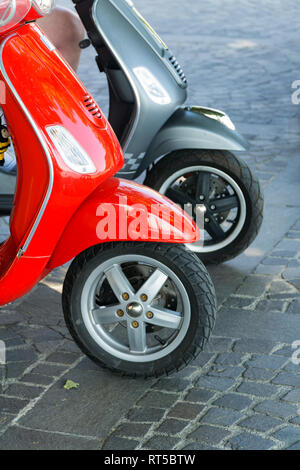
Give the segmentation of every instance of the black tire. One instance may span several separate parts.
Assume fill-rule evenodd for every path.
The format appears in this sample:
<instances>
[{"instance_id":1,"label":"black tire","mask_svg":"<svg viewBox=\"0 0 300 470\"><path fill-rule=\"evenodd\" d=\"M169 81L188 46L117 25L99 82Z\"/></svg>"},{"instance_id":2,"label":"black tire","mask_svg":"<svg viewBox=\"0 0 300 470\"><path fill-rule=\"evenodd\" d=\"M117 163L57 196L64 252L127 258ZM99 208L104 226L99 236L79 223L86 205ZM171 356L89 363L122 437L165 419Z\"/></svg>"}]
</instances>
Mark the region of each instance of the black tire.
<instances>
[{"instance_id":1,"label":"black tire","mask_svg":"<svg viewBox=\"0 0 300 470\"><path fill-rule=\"evenodd\" d=\"M204 263L218 264L229 260L241 254L253 241L256 237L258 233L263 220L263 211L264 203L262 191L258 180L253 174L245 162L228 151L210 150L180 150L171 153L159 160L147 174L144 184L158 191L162 188L164 182L176 172L182 169L197 165L215 168L220 170L233 179L242 191L246 204L246 217L243 226L237 236L228 245L210 252L195 252Z\"/></svg>"},{"instance_id":2,"label":"black tire","mask_svg":"<svg viewBox=\"0 0 300 470\"><path fill-rule=\"evenodd\" d=\"M209 275L204 266L194 254L181 245L163 243L125 242L115 242L98 245L90 248L78 255L72 263L67 273L63 287L62 302L64 315L67 326L73 338L83 352L99 365L112 371L128 376L157 377L163 375L167 375L184 367L197 356L204 346L209 337L215 323L216 305L215 291ZM179 279L187 293L190 305L189 323L185 335L180 342L170 353L154 361L136 362L129 360L124 360L108 352L106 348L101 347L90 333L85 323L81 306L82 292L87 281L98 266L112 259L127 254L148 256L172 270Z\"/></svg>"}]
</instances>

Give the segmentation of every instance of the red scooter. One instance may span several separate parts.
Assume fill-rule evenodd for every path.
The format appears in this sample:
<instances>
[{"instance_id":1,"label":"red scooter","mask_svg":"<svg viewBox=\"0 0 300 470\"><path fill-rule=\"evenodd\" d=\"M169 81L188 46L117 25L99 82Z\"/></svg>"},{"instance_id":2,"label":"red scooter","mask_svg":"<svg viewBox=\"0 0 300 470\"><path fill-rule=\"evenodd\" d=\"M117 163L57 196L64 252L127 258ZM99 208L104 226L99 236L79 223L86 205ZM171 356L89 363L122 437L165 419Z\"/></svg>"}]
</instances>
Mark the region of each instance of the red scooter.
<instances>
[{"instance_id":1,"label":"red scooter","mask_svg":"<svg viewBox=\"0 0 300 470\"><path fill-rule=\"evenodd\" d=\"M184 244L198 241L199 231L193 221L175 204L155 191L135 183L112 177L123 165L123 156L118 140L97 104L34 22L38 18L52 9L53 0L0 0L0 78L6 90L2 105L5 120L1 128L8 141L3 144L3 154L9 143L9 133L16 153L18 166L17 184L10 224L10 236L0 247L0 305L6 304L25 294L53 269L73 259L65 278L62 299L65 320L74 339L83 351L100 365L130 376L157 376L178 370L191 361L203 347L213 327L216 307L214 289L207 272L196 256L185 248Z\"/></svg>"}]
</instances>

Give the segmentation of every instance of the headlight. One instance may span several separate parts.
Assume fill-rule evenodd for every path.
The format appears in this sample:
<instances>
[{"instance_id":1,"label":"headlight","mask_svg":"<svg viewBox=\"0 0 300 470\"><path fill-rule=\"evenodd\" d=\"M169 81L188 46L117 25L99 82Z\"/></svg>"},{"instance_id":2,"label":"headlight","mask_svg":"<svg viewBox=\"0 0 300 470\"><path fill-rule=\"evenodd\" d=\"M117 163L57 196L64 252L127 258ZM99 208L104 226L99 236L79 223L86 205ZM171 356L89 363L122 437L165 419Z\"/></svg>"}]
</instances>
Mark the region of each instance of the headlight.
<instances>
[{"instance_id":1,"label":"headlight","mask_svg":"<svg viewBox=\"0 0 300 470\"><path fill-rule=\"evenodd\" d=\"M66 165L74 171L74 172L82 174L88 174L95 173L97 170L94 164L91 159L86 152L71 134L63 127L59 125L55 125L53 126L48 126L46 130L50 138Z\"/></svg>"},{"instance_id":2,"label":"headlight","mask_svg":"<svg viewBox=\"0 0 300 470\"><path fill-rule=\"evenodd\" d=\"M33 5L40 14L45 15L51 12L55 5L55 0L32 0Z\"/></svg>"},{"instance_id":3,"label":"headlight","mask_svg":"<svg viewBox=\"0 0 300 470\"><path fill-rule=\"evenodd\" d=\"M31 7L31 3L30 0L0 0L0 34L4 33L7 30L13 27L21 21L27 14Z\"/></svg>"}]
</instances>

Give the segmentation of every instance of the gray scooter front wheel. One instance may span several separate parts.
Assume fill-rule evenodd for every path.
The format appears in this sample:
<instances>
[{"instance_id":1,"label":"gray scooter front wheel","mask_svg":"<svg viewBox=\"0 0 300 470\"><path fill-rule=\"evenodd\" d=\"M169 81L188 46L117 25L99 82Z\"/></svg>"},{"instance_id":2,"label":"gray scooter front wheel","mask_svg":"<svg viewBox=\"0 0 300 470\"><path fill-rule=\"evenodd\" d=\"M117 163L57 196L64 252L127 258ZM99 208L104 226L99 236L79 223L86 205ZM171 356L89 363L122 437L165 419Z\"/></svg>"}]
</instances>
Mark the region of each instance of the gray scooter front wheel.
<instances>
[{"instance_id":1,"label":"gray scooter front wheel","mask_svg":"<svg viewBox=\"0 0 300 470\"><path fill-rule=\"evenodd\" d=\"M201 150L190 150L186 149L173 152L161 159L148 173L144 184L164 194L185 209L193 216L194 220L201 221L205 241L201 244L195 243L187 246L204 262L211 263L220 263L233 258L241 253L252 243L259 231L263 218L263 197L259 182L251 172L246 163L227 151ZM198 217L200 211L203 218Z\"/></svg>"}]
</instances>

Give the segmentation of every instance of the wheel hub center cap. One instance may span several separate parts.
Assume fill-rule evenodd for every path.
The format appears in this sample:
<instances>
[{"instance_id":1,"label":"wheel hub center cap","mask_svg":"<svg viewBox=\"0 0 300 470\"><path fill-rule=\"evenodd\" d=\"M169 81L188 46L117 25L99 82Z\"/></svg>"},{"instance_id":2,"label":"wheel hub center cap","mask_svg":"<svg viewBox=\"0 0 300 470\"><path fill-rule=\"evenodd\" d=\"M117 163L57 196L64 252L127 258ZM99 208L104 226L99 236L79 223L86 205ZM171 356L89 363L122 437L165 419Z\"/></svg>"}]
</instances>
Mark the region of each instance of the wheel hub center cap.
<instances>
[{"instance_id":1,"label":"wheel hub center cap","mask_svg":"<svg viewBox=\"0 0 300 470\"><path fill-rule=\"evenodd\" d=\"M137 302L133 302L129 304L128 304L126 308L128 315L134 318L138 317L143 313L143 309L142 305Z\"/></svg>"}]
</instances>

